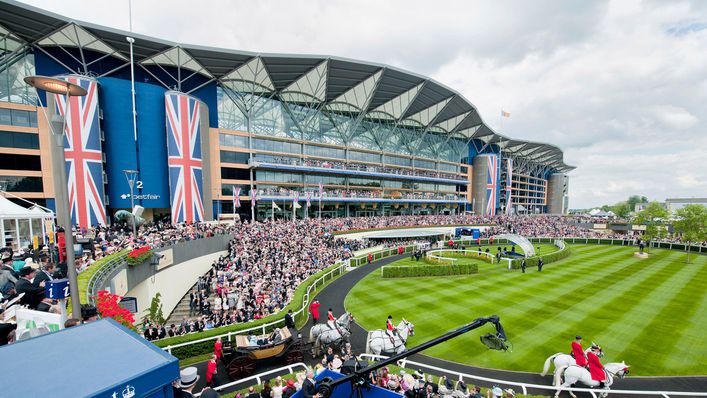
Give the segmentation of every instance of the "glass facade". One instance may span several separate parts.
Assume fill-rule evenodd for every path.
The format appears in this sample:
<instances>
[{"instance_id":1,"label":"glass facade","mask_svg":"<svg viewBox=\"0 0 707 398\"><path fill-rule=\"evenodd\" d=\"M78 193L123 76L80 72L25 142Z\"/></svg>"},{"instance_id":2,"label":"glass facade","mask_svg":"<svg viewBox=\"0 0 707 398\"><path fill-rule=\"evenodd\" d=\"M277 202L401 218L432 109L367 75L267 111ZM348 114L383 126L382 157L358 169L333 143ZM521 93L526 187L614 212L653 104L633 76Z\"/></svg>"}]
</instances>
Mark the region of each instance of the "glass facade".
<instances>
[{"instance_id":1,"label":"glass facade","mask_svg":"<svg viewBox=\"0 0 707 398\"><path fill-rule=\"evenodd\" d=\"M240 92L249 88L222 85L217 89L219 128L252 132L258 135L298 139L309 142L329 144L415 156L415 163L418 167L434 169L436 159L459 163L467 154L466 142L460 137L451 137L439 128L427 128L422 123L406 119L404 123L395 123L378 111L362 115L350 97L347 101L352 103L333 103L323 106L314 97L307 100L301 96L306 95L283 90L276 99L266 90L259 92ZM288 153L299 153L301 149L299 144L256 139L254 147L258 149ZM304 153L311 156L345 159L346 155L343 149L313 146L306 144ZM351 150L348 159L376 163L380 163L380 155ZM386 163L403 166L411 166L410 159L391 156L385 156Z\"/></svg>"},{"instance_id":2,"label":"glass facade","mask_svg":"<svg viewBox=\"0 0 707 398\"><path fill-rule=\"evenodd\" d=\"M32 111L13 109L0 108L0 125L9 125L23 127L30 127L37 128L37 117L36 112Z\"/></svg>"},{"instance_id":3,"label":"glass facade","mask_svg":"<svg viewBox=\"0 0 707 398\"><path fill-rule=\"evenodd\" d=\"M230 134L219 133L219 144L222 146L228 146L244 148L248 148L248 138L243 136L239 136Z\"/></svg>"},{"instance_id":4,"label":"glass facade","mask_svg":"<svg viewBox=\"0 0 707 398\"><path fill-rule=\"evenodd\" d=\"M0 68L0 102L7 102L32 105L36 105L36 94L33 88L28 85L24 82L24 77L35 75L34 54L22 53L8 54L15 49L8 37L0 39L0 49L9 62L9 66L3 58L2 70Z\"/></svg>"}]
</instances>

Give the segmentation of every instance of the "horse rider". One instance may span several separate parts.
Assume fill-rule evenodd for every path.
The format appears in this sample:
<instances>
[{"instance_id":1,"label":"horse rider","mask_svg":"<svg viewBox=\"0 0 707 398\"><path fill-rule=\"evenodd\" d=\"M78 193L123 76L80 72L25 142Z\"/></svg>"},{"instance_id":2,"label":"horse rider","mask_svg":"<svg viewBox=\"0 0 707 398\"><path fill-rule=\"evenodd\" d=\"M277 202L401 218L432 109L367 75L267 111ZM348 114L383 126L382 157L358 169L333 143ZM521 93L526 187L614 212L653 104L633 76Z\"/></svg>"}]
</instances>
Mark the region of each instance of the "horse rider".
<instances>
[{"instance_id":1,"label":"horse rider","mask_svg":"<svg viewBox=\"0 0 707 398\"><path fill-rule=\"evenodd\" d=\"M571 344L572 352L570 355L574 357L577 365L583 367L587 368L587 359L581 344L582 340L581 336L577 335L575 339Z\"/></svg>"},{"instance_id":2,"label":"horse rider","mask_svg":"<svg viewBox=\"0 0 707 398\"><path fill-rule=\"evenodd\" d=\"M394 336L397 335L397 330L393 324L393 319L392 315L387 316L386 325L386 333L389 337L391 341L392 344L394 344Z\"/></svg>"},{"instance_id":3,"label":"horse rider","mask_svg":"<svg viewBox=\"0 0 707 398\"><path fill-rule=\"evenodd\" d=\"M606 374L599 358L602 354L601 351L601 347L593 343L592 344L591 348L587 355L587 360L592 380L600 381L599 387L602 388L604 387L604 383L606 379Z\"/></svg>"}]
</instances>

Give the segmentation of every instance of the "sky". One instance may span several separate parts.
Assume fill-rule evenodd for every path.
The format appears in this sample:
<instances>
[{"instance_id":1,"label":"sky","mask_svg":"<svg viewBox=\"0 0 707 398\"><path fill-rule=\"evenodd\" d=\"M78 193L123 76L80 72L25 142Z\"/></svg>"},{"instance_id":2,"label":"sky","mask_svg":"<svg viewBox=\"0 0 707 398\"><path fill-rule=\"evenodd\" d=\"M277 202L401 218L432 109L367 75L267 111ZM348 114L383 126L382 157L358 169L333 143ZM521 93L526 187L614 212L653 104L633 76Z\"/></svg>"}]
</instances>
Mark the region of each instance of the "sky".
<instances>
[{"instance_id":1,"label":"sky","mask_svg":"<svg viewBox=\"0 0 707 398\"><path fill-rule=\"evenodd\" d=\"M477 107L485 122L502 134L517 139L553 143L564 151L565 163L578 167L570 173L570 208L585 208L616 203L636 193L657 201L678 197L707 197L707 1L638 1L634 0L596 1L396 1L284 0L280 1L192 0L133 1L133 31L177 42L250 51L335 55L395 66L430 77L456 90ZM129 22L128 0L26 0L22 2L83 21L127 30ZM511 113L510 118L500 118L501 109Z\"/></svg>"}]
</instances>

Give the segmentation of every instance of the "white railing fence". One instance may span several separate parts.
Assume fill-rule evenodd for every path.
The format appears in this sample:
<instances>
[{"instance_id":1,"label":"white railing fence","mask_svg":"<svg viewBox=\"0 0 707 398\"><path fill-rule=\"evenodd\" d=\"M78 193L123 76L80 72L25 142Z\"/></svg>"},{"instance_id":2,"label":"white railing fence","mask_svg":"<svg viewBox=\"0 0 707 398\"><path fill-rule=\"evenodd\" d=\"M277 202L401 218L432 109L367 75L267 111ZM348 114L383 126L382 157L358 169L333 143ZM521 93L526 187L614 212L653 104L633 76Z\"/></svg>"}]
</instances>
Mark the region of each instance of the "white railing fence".
<instances>
[{"instance_id":1,"label":"white railing fence","mask_svg":"<svg viewBox=\"0 0 707 398\"><path fill-rule=\"evenodd\" d=\"M222 385L212 388L216 391L221 391L242 385L243 388L255 385L260 385L264 380L268 380L274 376L280 376L295 373L299 371L306 371L309 367L305 364L301 362L274 369ZM202 393L194 394L194 397L200 397Z\"/></svg>"},{"instance_id":2,"label":"white railing fence","mask_svg":"<svg viewBox=\"0 0 707 398\"><path fill-rule=\"evenodd\" d=\"M487 253L481 250L463 249L435 249L427 252L426 255L427 258L434 261L448 261L452 263L457 262L459 259L448 257L443 257L443 255L438 255L435 253L447 253L473 257L473 256L480 257L486 257L490 259L490 263L493 265L495 258L491 253Z\"/></svg>"},{"instance_id":3,"label":"white railing fence","mask_svg":"<svg viewBox=\"0 0 707 398\"><path fill-rule=\"evenodd\" d=\"M465 382L474 381L473 385L479 382L495 385L512 386L520 389L524 395L528 395L528 389L534 389L548 391L548 395L553 395L556 390L579 392L588 392L595 398L601 390L585 388L559 388L554 386L542 385L490 378L468 374L405 359L398 362L399 367L427 370L438 375L443 374L452 375L459 380L464 380ZM689 392L667 391L649 390L651 391L633 390L628 390L610 389L611 394L634 395L639 395L643 396L647 395L668 398L675 396L707 397L707 392ZM362 354L358 357L365 360L378 361L389 357L372 354Z\"/></svg>"}]
</instances>

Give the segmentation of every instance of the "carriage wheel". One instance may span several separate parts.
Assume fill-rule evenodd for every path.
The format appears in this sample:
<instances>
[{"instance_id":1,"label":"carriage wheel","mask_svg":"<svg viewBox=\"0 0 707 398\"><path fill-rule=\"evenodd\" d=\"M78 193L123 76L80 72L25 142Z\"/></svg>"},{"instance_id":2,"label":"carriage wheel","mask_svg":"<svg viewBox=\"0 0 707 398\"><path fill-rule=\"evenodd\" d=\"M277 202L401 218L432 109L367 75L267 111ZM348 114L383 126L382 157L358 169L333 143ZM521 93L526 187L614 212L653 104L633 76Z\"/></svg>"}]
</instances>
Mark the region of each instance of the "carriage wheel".
<instances>
[{"instance_id":1,"label":"carriage wheel","mask_svg":"<svg viewBox=\"0 0 707 398\"><path fill-rule=\"evenodd\" d=\"M300 344L297 344L290 347L290 348L285 356L285 363L289 365L294 363L303 362L304 360L304 346Z\"/></svg>"},{"instance_id":2,"label":"carriage wheel","mask_svg":"<svg viewBox=\"0 0 707 398\"><path fill-rule=\"evenodd\" d=\"M255 361L247 356L240 356L235 358L228 364L227 368L227 372L233 380L239 379L251 375L255 370Z\"/></svg>"}]
</instances>

